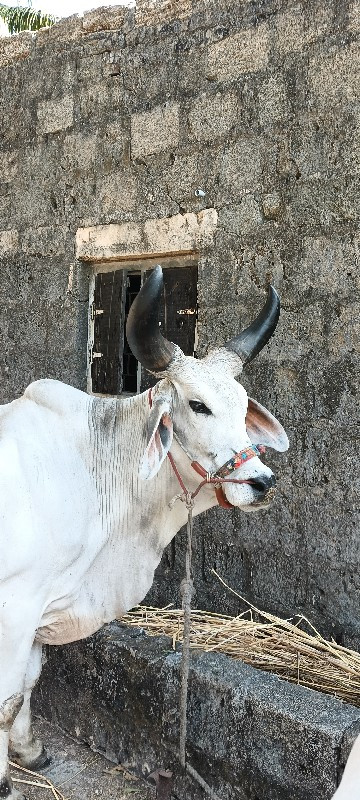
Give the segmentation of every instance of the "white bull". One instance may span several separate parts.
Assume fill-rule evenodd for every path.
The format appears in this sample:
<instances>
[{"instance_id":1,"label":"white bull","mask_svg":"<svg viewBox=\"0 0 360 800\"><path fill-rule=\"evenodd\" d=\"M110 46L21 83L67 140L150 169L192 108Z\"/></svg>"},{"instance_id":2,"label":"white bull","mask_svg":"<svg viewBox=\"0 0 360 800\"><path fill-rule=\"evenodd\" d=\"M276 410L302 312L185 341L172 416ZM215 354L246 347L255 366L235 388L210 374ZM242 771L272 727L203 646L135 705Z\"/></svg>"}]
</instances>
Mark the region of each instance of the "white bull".
<instances>
[{"instance_id":1,"label":"white bull","mask_svg":"<svg viewBox=\"0 0 360 800\"><path fill-rule=\"evenodd\" d=\"M354 743L347 762L340 785L334 795L332 800L360 800L360 734L356 739Z\"/></svg>"},{"instance_id":2,"label":"white bull","mask_svg":"<svg viewBox=\"0 0 360 800\"><path fill-rule=\"evenodd\" d=\"M266 305L253 324L233 340L201 361L185 356L180 349L160 336L157 312L162 283L161 268L156 268L136 299L129 316L127 335L131 348L142 364L160 378L150 398L148 392L125 400L96 398L54 380L41 380L30 385L21 398L0 408L0 799L23 797L12 785L8 769L8 748L20 764L40 768L47 762L42 743L34 738L31 727L30 694L41 672L41 644L61 644L85 638L141 601L148 591L163 550L186 520L186 506L180 501L170 502L180 491L178 480L166 455L170 451L187 489L193 492L201 480L190 462L197 461L207 473L214 474L237 453L248 449L243 464L228 475L249 483L222 483L223 496L229 504L250 512L268 505L274 493L275 479L270 469L262 463L251 445L262 444L284 452L288 446L287 435L274 417L256 402L249 400L243 387L233 379L270 338L278 319L279 305L276 293L271 289ZM218 503L214 485L206 484L196 497L195 515Z\"/></svg>"}]
</instances>

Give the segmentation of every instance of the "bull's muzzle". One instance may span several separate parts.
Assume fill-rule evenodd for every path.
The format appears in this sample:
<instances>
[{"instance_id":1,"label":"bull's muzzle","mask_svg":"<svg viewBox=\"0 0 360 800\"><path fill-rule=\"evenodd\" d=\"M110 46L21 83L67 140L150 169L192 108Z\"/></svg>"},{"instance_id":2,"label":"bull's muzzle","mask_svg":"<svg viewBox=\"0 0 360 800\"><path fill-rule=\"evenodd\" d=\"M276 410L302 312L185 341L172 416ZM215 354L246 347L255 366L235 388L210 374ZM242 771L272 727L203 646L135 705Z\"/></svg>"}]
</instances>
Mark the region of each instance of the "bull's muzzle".
<instances>
[{"instance_id":1,"label":"bull's muzzle","mask_svg":"<svg viewBox=\"0 0 360 800\"><path fill-rule=\"evenodd\" d=\"M254 503L269 504L273 499L276 493L276 480L274 475L263 475L257 477L256 480L252 481L252 486L256 493Z\"/></svg>"}]
</instances>

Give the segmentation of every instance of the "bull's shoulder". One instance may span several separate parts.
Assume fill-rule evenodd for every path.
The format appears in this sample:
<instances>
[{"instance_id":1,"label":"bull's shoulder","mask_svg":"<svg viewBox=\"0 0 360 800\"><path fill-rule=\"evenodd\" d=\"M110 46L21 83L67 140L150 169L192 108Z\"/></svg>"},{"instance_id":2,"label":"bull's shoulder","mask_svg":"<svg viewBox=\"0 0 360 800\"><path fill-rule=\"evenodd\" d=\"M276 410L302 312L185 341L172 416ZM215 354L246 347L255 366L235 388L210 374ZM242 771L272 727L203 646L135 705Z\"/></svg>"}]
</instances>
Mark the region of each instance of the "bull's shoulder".
<instances>
[{"instance_id":1,"label":"bull's shoulder","mask_svg":"<svg viewBox=\"0 0 360 800\"><path fill-rule=\"evenodd\" d=\"M69 385L59 381L51 379L43 379L32 383L28 386L23 395L24 399L30 401L38 406L46 409L60 415L84 412L88 409L90 398L87 394Z\"/></svg>"}]
</instances>

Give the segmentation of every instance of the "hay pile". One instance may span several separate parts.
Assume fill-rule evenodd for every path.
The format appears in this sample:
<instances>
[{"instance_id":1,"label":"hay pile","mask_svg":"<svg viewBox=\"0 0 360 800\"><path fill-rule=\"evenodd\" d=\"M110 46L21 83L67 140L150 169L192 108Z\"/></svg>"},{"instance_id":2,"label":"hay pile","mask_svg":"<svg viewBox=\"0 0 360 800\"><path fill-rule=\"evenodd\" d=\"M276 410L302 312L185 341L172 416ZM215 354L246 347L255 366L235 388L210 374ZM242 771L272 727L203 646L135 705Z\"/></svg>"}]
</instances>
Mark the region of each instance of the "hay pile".
<instances>
[{"instance_id":1,"label":"hay pile","mask_svg":"<svg viewBox=\"0 0 360 800\"><path fill-rule=\"evenodd\" d=\"M360 707L360 654L323 638L304 616L297 616L290 620L285 620L260 610L248 603L248 610L236 617L224 616L203 611L193 610L191 616L191 648L211 652L219 652L240 660L258 669L271 672L288 681L333 695L344 701ZM140 606L121 618L124 624L143 628L149 635L165 635L171 637L174 649L177 642L182 642L183 630L183 612L170 606L162 609ZM244 601L234 590L230 590Z\"/></svg>"}]
</instances>

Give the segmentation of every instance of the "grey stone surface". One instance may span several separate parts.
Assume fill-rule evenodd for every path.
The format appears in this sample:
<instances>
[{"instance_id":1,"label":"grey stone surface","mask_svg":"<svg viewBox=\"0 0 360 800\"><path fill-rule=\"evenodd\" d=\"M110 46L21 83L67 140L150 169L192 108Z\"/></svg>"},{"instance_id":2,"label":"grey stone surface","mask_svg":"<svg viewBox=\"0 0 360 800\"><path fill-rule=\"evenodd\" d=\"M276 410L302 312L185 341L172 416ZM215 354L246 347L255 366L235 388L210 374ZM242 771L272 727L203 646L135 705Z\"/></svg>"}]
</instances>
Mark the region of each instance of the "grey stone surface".
<instances>
[{"instance_id":1,"label":"grey stone surface","mask_svg":"<svg viewBox=\"0 0 360 800\"><path fill-rule=\"evenodd\" d=\"M278 415L290 435L289 454L265 456L276 470L280 491L270 511L255 516L215 509L196 522L195 582L197 606L236 614L242 604L219 584L210 571L214 567L235 588L259 606L286 615L302 612L326 635L353 647L360 645L358 428L359 342L359 183L359 3L343 0L230 2L226 0L163 1L67 19L49 30L0 40L0 400L6 403L20 394L32 378L55 377L85 388L88 287L91 267L75 257L76 232L81 226L115 225L144 226L159 219L215 208L219 219L216 235L199 249L199 355L232 335L256 315L271 279L281 294L283 311L275 337L242 377L248 392ZM160 604L178 600L178 585L183 574L184 536L181 532L165 553L149 599ZM159 108L171 109L162 150L141 142L141 130L137 129L139 151L130 149L134 120L159 120ZM193 194L199 185L207 192L202 201Z\"/></svg>"},{"instance_id":2,"label":"grey stone surface","mask_svg":"<svg viewBox=\"0 0 360 800\"><path fill-rule=\"evenodd\" d=\"M47 800L54 795L44 777L69 800L115 800L156 800L155 785L147 784L125 768L127 766L112 762L90 749L88 745L71 736L64 734L58 726L51 725L42 718L37 718L34 725L35 735L46 743L47 751L51 758L51 764L36 777L25 773L22 769L11 768L11 772L16 788L26 794L27 800ZM41 788L33 785L35 783L42 784Z\"/></svg>"},{"instance_id":3,"label":"grey stone surface","mask_svg":"<svg viewBox=\"0 0 360 800\"><path fill-rule=\"evenodd\" d=\"M328 800L335 790L351 745L360 728L360 710L319 693L292 685L219 654L192 653L189 686L187 752L189 762L223 800ZM205 795L195 780L185 779L178 764L179 710L179 672L180 654L172 650L171 640L164 637L147 637L141 630L131 629L114 623L89 640L62 648L60 660L51 648L36 697L36 706L48 718L115 761L119 761L144 776L159 766L172 769L175 775L174 798L201 800Z\"/></svg>"}]
</instances>

